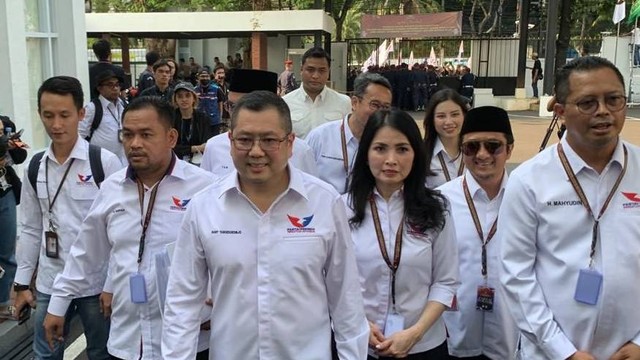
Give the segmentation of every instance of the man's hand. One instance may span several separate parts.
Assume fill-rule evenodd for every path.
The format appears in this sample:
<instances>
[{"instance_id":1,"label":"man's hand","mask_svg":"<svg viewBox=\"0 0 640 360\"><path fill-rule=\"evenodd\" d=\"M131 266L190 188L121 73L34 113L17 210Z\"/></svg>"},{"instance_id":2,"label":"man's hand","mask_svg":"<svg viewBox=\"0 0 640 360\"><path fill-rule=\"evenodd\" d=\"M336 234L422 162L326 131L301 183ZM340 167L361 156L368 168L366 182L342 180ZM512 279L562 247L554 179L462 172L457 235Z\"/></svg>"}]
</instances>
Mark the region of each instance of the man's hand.
<instances>
[{"instance_id":1,"label":"man's hand","mask_svg":"<svg viewBox=\"0 0 640 360\"><path fill-rule=\"evenodd\" d=\"M47 314L44 320L43 326L45 330L45 336L51 350L54 351L56 342L64 343L64 337L63 330L65 321L64 317L57 316L47 313Z\"/></svg>"},{"instance_id":2,"label":"man's hand","mask_svg":"<svg viewBox=\"0 0 640 360\"><path fill-rule=\"evenodd\" d=\"M382 332L379 327L375 324L373 322L369 321L370 332L369 337L369 346L373 348L375 348L383 342L385 341L385 338Z\"/></svg>"},{"instance_id":3,"label":"man's hand","mask_svg":"<svg viewBox=\"0 0 640 360\"><path fill-rule=\"evenodd\" d=\"M395 333L388 338L376 347L378 355L390 357L401 358L407 357L409 352L421 337L417 334L416 330L412 328L409 328Z\"/></svg>"},{"instance_id":4,"label":"man's hand","mask_svg":"<svg viewBox=\"0 0 640 360\"><path fill-rule=\"evenodd\" d=\"M31 306L31 308L36 308L36 303L31 290L24 290L16 293L14 304L14 312L13 316L17 319L21 311L24 306Z\"/></svg>"},{"instance_id":5,"label":"man's hand","mask_svg":"<svg viewBox=\"0 0 640 360\"><path fill-rule=\"evenodd\" d=\"M640 360L640 346L639 346L632 342L628 342L620 348L609 360Z\"/></svg>"},{"instance_id":6,"label":"man's hand","mask_svg":"<svg viewBox=\"0 0 640 360\"><path fill-rule=\"evenodd\" d=\"M570 356L567 360L597 360L592 355L586 352L578 351L577 352Z\"/></svg>"},{"instance_id":7,"label":"man's hand","mask_svg":"<svg viewBox=\"0 0 640 360\"><path fill-rule=\"evenodd\" d=\"M111 293L106 292L102 292L100 296L99 295L100 307L100 311L103 315L105 319L107 319L111 316L112 310L112 304L113 294Z\"/></svg>"}]
</instances>

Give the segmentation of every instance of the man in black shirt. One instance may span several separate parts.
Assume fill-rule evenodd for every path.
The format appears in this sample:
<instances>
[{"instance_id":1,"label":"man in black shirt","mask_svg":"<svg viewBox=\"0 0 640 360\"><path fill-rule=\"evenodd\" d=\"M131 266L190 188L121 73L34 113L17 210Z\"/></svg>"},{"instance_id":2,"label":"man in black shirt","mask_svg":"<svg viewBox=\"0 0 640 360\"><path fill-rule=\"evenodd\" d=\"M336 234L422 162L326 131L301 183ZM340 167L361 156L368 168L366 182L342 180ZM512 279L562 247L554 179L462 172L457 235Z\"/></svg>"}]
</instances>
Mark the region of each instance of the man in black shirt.
<instances>
[{"instance_id":1,"label":"man in black shirt","mask_svg":"<svg viewBox=\"0 0 640 360\"><path fill-rule=\"evenodd\" d=\"M155 81L155 85L143 91L139 96L158 96L162 98L167 102L171 102L173 94L173 89L169 86L170 76L170 67L168 63L165 59L161 59L153 65L153 69Z\"/></svg>"}]
</instances>

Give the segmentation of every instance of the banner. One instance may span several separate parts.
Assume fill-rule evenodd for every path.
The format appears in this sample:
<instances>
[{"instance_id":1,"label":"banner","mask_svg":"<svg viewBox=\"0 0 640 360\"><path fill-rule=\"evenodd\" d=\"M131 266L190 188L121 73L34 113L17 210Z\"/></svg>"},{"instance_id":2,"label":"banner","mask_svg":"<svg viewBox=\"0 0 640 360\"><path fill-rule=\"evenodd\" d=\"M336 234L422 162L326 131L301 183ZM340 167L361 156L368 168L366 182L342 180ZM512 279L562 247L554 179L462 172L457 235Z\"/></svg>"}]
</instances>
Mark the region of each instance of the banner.
<instances>
[{"instance_id":1,"label":"banner","mask_svg":"<svg viewBox=\"0 0 640 360\"><path fill-rule=\"evenodd\" d=\"M404 15L362 15L361 24L361 36L365 38L416 38L421 39L425 37L440 37L461 36L462 32L462 11L458 12L446 12L430 14Z\"/></svg>"},{"instance_id":2,"label":"banner","mask_svg":"<svg viewBox=\"0 0 640 360\"><path fill-rule=\"evenodd\" d=\"M620 22L625 18L626 14L626 8L625 1L621 0L616 3L614 10L613 17L612 19L614 24L618 24Z\"/></svg>"}]
</instances>

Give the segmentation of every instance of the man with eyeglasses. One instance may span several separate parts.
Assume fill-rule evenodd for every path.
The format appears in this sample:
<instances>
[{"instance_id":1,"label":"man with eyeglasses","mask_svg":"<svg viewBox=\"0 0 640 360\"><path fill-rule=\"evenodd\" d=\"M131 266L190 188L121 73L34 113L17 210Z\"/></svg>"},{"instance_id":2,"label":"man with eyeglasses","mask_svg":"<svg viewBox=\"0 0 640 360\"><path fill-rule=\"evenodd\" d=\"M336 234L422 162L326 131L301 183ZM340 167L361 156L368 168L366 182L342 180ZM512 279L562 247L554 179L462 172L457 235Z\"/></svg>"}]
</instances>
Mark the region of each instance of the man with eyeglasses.
<instances>
[{"instance_id":1,"label":"man with eyeglasses","mask_svg":"<svg viewBox=\"0 0 640 360\"><path fill-rule=\"evenodd\" d=\"M185 216L173 257L189 264L188 269L172 267L168 284L163 332L163 357L169 359L193 359L195 352L199 321L198 306L207 296L207 280L211 278L210 296L213 302L210 358L239 359L293 359L302 357L324 359L331 359L331 330L334 329L339 357L343 360L366 358L369 330L365 316L346 214L338 193L324 182L288 165L295 137L286 103L273 92L257 91L246 95L238 102L232 116L228 135L235 170L193 198Z\"/></svg>"},{"instance_id":2,"label":"man with eyeglasses","mask_svg":"<svg viewBox=\"0 0 640 360\"><path fill-rule=\"evenodd\" d=\"M321 125L310 132L305 139L314 152L319 177L333 186L340 194L344 194L348 189L348 182L360 139L365 126L369 118L375 111L390 108L392 100L392 89L388 80L379 74L366 72L359 75L354 82L354 93L351 99L352 112L344 116L342 120L337 120Z\"/></svg>"},{"instance_id":3,"label":"man with eyeglasses","mask_svg":"<svg viewBox=\"0 0 640 360\"><path fill-rule=\"evenodd\" d=\"M97 89L99 96L91 100L85 107L85 115L83 120L79 123L78 128L79 136L93 144L110 151L118 157L123 165L127 164L126 156L122 144L118 138L118 132L121 127L122 114L127 104L120 97L120 84L122 80L112 70L107 70L97 75L95 80Z\"/></svg>"},{"instance_id":4,"label":"man with eyeglasses","mask_svg":"<svg viewBox=\"0 0 640 360\"><path fill-rule=\"evenodd\" d=\"M351 112L351 102L348 96L339 93L326 86L330 73L331 59L324 49L317 46L306 51L302 56L301 73L302 86L282 97L290 108L294 132L298 138L304 138L313 128L330 121L340 119Z\"/></svg>"},{"instance_id":5,"label":"man with eyeglasses","mask_svg":"<svg viewBox=\"0 0 640 360\"><path fill-rule=\"evenodd\" d=\"M496 223L508 178L505 167L514 147L514 139L507 111L490 105L470 110L466 115L459 135L465 171L463 175L437 188L449 199L451 215L455 220L456 236L459 252L460 287L457 292L457 308L442 314L448 329L448 349L452 359L496 360L503 359L512 359L515 352L519 333L502 296L496 290L499 286L499 272L498 251L503 239L496 235Z\"/></svg>"},{"instance_id":6,"label":"man with eyeglasses","mask_svg":"<svg viewBox=\"0 0 640 360\"><path fill-rule=\"evenodd\" d=\"M504 239L500 252L502 268L500 278L506 296L505 300L521 331L521 345L520 354L522 359L640 359L640 314L638 310L640 267L640 183L640 149L620 139L626 113L625 84L620 72L609 60L587 55L568 62L556 75L556 103L553 110L565 121L566 133L559 143L546 149L517 168L512 174L506 189L498 223L498 234Z\"/></svg>"},{"instance_id":7,"label":"man with eyeglasses","mask_svg":"<svg viewBox=\"0 0 640 360\"><path fill-rule=\"evenodd\" d=\"M235 105L241 98L252 91L263 90L270 91L276 94L277 88L277 74L269 71L244 69L234 69L234 75L229 85L228 102L229 113L233 113ZM200 166L203 169L211 172L217 177L221 177L229 173L233 170L233 163L230 154L230 143L228 139L228 133L226 132L212 137L207 141ZM315 176L317 173L316 163L311 149L303 139L296 138L293 144L293 152L290 160L292 165L301 170Z\"/></svg>"}]
</instances>

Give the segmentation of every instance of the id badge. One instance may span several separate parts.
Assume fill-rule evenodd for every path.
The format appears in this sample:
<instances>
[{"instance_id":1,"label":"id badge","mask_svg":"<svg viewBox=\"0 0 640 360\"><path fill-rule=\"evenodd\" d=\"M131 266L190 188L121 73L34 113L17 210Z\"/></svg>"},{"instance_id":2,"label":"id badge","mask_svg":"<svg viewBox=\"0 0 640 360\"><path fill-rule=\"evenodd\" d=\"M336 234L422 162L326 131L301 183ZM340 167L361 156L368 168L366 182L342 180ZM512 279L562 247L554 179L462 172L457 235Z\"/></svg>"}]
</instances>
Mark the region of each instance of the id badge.
<instances>
[{"instance_id":1,"label":"id badge","mask_svg":"<svg viewBox=\"0 0 640 360\"><path fill-rule=\"evenodd\" d=\"M56 232L52 231L45 231L45 238L46 256L50 258L58 258L59 256L58 236Z\"/></svg>"},{"instance_id":2,"label":"id badge","mask_svg":"<svg viewBox=\"0 0 640 360\"><path fill-rule=\"evenodd\" d=\"M579 273L574 299L579 302L591 305L596 305L598 300L603 279L602 275L597 271L589 269L581 269Z\"/></svg>"},{"instance_id":3,"label":"id badge","mask_svg":"<svg viewBox=\"0 0 640 360\"><path fill-rule=\"evenodd\" d=\"M138 304L147 303L146 284L145 279L143 274L139 273L135 273L130 275L130 289L131 299L132 303Z\"/></svg>"},{"instance_id":4,"label":"id badge","mask_svg":"<svg viewBox=\"0 0 640 360\"><path fill-rule=\"evenodd\" d=\"M0 176L0 190L4 190L3 191L8 189L10 185L9 184L7 180L5 175L1 175L3 176Z\"/></svg>"},{"instance_id":5,"label":"id badge","mask_svg":"<svg viewBox=\"0 0 640 360\"><path fill-rule=\"evenodd\" d=\"M476 309L478 310L492 312L493 310L495 294L495 289L487 286L483 285L478 287L477 292Z\"/></svg>"},{"instance_id":6,"label":"id badge","mask_svg":"<svg viewBox=\"0 0 640 360\"><path fill-rule=\"evenodd\" d=\"M392 313L387 316L385 325L384 334L385 337L388 337L397 332L404 330L404 317L401 315L396 313Z\"/></svg>"}]
</instances>

